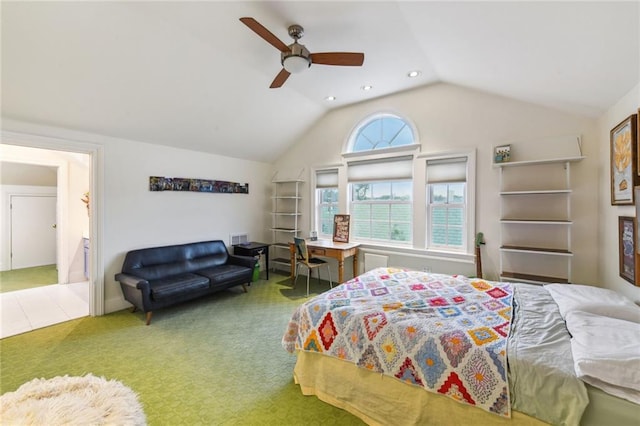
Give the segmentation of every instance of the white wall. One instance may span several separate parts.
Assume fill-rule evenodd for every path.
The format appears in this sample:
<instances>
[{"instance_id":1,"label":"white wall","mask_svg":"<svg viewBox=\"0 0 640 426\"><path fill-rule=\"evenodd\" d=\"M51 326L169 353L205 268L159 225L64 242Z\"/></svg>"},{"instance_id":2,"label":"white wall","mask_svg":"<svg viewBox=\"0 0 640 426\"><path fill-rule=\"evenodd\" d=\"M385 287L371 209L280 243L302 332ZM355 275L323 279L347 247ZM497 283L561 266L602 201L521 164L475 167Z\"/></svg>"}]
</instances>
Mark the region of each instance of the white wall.
<instances>
[{"instance_id":1,"label":"white wall","mask_svg":"<svg viewBox=\"0 0 640 426\"><path fill-rule=\"evenodd\" d=\"M139 142L9 120L3 120L3 130L71 141L78 145L101 146L104 166L103 176L97 176L103 182L104 194L95 194L102 209L99 216L103 217L101 246L104 269L104 282L105 312L111 312L126 307L119 285L114 279L114 275L120 271L126 252L137 248L216 239L221 239L228 243L229 233L248 232L251 239L262 240L265 236L264 212L268 209L266 200L270 190L270 164L249 161ZM249 194L220 194L185 192L149 192L149 176L160 176L211 179L249 183ZM38 138L38 144L47 144L46 139Z\"/></svg>"},{"instance_id":2,"label":"white wall","mask_svg":"<svg viewBox=\"0 0 640 426\"><path fill-rule=\"evenodd\" d=\"M484 276L490 279L498 279L500 238L498 180L500 171L492 167L493 146L512 143L512 161L553 158L577 154L577 147L574 143L558 145L556 137L570 135L582 135L584 160L573 165L571 170L574 189L572 201L573 233L573 282L596 284L598 280L597 214L598 198L594 188L598 187L599 142L595 120L448 84L436 84L415 90L377 99L332 111L316 123L297 144L275 163L274 168L282 178L296 176L301 168L305 169L304 179L309 182L311 168L342 163L341 153L345 142L353 128L366 117L377 112L387 111L396 113L413 121L418 131L423 153L461 150L476 148L477 158L476 232L483 232L487 243L482 249ZM417 257L413 256L392 255L389 266L428 267L435 272L474 274L475 266L463 263L456 264ZM310 228L311 192L307 183L302 204L303 214L301 229L306 233Z\"/></svg>"},{"instance_id":3,"label":"white wall","mask_svg":"<svg viewBox=\"0 0 640 426\"><path fill-rule=\"evenodd\" d=\"M635 287L619 276L618 237L618 216L635 216L635 206L611 206L610 159L610 130L630 115L637 113L640 106L640 84L625 95L598 120L598 146L599 150L598 171L598 191L600 195L599 210L600 223L598 237L600 272L598 285L615 290L626 295L636 301L640 301L640 287Z\"/></svg>"},{"instance_id":4,"label":"white wall","mask_svg":"<svg viewBox=\"0 0 640 426\"><path fill-rule=\"evenodd\" d=\"M104 245L105 267L105 296L107 300L120 297L121 291L119 286L113 285L113 276L120 271L126 251L143 247L219 239L229 243L229 235L233 233L248 232L251 240L263 240L266 226L263 220L267 197L270 190L270 166L267 164L166 147L127 141L119 141L105 146L105 238ZM149 192L149 176L179 177L223 180L249 184L249 194L224 194L168 191L164 192Z\"/></svg>"}]
</instances>

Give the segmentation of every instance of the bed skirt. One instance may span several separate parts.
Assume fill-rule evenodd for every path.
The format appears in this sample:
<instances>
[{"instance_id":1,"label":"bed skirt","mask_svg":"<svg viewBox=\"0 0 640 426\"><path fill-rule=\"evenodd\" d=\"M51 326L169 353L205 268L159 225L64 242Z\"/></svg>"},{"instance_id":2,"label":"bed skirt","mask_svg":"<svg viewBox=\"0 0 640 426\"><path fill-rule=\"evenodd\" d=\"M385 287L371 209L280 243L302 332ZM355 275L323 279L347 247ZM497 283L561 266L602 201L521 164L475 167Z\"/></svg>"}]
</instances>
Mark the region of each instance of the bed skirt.
<instances>
[{"instance_id":1,"label":"bed skirt","mask_svg":"<svg viewBox=\"0 0 640 426\"><path fill-rule=\"evenodd\" d=\"M512 411L511 419L503 418L472 406L457 402L447 397L430 392L413 385L404 383L397 379L366 370L346 361L312 352L298 351L294 374L295 383L299 385L303 394L317 396L320 400L347 411L373 426L394 425L449 425L456 424L530 426L546 425L546 423L517 411Z\"/></svg>"}]
</instances>

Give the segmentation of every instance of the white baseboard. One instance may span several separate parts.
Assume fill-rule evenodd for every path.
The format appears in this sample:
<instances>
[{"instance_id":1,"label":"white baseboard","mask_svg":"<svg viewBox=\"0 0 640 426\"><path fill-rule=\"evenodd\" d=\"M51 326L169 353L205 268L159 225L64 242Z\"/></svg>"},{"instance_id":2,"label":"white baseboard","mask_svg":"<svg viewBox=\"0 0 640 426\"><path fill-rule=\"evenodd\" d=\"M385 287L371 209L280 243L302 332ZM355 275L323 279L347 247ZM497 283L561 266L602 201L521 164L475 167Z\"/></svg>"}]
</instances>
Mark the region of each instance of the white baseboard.
<instances>
[{"instance_id":1,"label":"white baseboard","mask_svg":"<svg viewBox=\"0 0 640 426\"><path fill-rule=\"evenodd\" d=\"M133 305L128 302L120 297L116 297L118 298L113 298L105 300L104 312L106 314L122 310L131 308Z\"/></svg>"}]
</instances>

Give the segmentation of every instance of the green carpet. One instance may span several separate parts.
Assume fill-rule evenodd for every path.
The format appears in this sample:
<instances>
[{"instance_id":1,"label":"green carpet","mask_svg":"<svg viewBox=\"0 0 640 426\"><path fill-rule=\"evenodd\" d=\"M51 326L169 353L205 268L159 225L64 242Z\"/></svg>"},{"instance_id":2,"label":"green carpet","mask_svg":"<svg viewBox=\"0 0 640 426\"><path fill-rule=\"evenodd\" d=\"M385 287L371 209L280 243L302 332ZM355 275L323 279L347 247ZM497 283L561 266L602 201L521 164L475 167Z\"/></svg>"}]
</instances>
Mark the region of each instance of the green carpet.
<instances>
[{"instance_id":1,"label":"green carpet","mask_svg":"<svg viewBox=\"0 0 640 426\"><path fill-rule=\"evenodd\" d=\"M13 391L22 384L35 378L49 378L61 375L83 375L87 373L119 380L139 394L149 425L360 425L365 424L347 412L331 406L311 396L303 396L292 378L295 356L284 351L280 342L294 308L305 299L306 283L301 276L295 290L291 286L291 281L282 275L272 274L271 280L253 283L245 295L239 287L204 298L155 312L150 326L145 326L143 313L122 311L99 317L79 319L0 340L0 392ZM311 296L329 288L328 283L312 279Z\"/></svg>"},{"instance_id":2,"label":"green carpet","mask_svg":"<svg viewBox=\"0 0 640 426\"><path fill-rule=\"evenodd\" d=\"M0 272L0 293L4 293L12 291L22 290L46 285L57 284L58 280L56 265L41 266Z\"/></svg>"}]
</instances>

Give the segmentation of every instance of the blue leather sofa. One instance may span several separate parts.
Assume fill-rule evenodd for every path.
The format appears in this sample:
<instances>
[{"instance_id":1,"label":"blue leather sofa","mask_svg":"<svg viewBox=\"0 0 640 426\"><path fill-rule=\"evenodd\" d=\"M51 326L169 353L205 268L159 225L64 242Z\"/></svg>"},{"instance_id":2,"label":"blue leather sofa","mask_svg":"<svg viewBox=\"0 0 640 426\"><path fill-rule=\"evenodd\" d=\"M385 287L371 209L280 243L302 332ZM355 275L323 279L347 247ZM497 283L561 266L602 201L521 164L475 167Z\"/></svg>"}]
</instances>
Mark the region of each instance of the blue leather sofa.
<instances>
[{"instance_id":1,"label":"blue leather sofa","mask_svg":"<svg viewBox=\"0 0 640 426\"><path fill-rule=\"evenodd\" d=\"M251 282L253 270L257 262L256 258L229 254L225 244L222 240L209 241L134 250L126 254L121 273L115 274L115 279L120 283L125 299L134 305L133 311L139 309L146 313L146 324L149 325L154 310L166 307L239 285L247 292L246 284Z\"/></svg>"}]
</instances>

